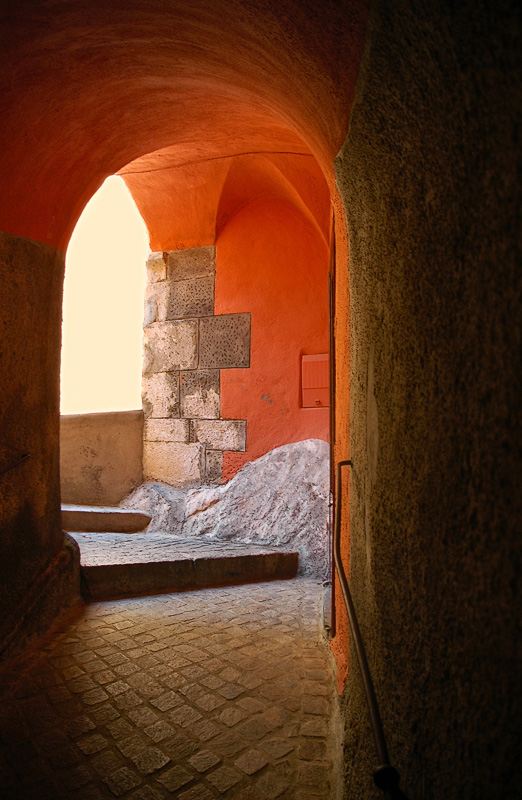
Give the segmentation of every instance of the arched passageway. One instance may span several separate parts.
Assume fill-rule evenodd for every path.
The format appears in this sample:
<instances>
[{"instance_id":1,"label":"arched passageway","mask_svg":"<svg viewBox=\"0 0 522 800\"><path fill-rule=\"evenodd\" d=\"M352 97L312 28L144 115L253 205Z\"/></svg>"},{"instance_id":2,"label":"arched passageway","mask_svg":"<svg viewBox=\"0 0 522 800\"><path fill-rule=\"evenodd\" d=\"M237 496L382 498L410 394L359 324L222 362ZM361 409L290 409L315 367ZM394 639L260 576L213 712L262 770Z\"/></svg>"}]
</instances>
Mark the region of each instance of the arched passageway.
<instances>
[{"instance_id":1,"label":"arched passageway","mask_svg":"<svg viewBox=\"0 0 522 800\"><path fill-rule=\"evenodd\" d=\"M243 452L228 451L223 454L223 480L231 478L244 463L260 457L276 447L311 438L329 440L329 404L312 409L303 405L300 395L302 354L327 353L329 346L328 319L328 281L331 217L330 191L312 154L257 153L202 159L187 166L176 166L174 147L161 152L162 167L154 167L160 154L152 153L126 166L121 172L150 231L151 246L162 271L151 272L147 298L146 349L156 351L156 340L163 328L170 332L173 319L201 318L199 334L199 358L182 363L180 393L181 417L191 417L190 403L184 400L184 381L212 380L217 373L216 408L192 409L196 418L208 416L245 422L247 429ZM145 416L153 420L169 415L153 401L159 391L156 373L166 366L153 356L144 367ZM207 258L211 252L213 261L208 267L191 268L184 266L186 259ZM202 350L210 324L213 338L212 354ZM248 339L239 350L241 336ZM185 336L180 323L178 336ZM231 350L230 337L236 342Z\"/></svg>"},{"instance_id":2,"label":"arched passageway","mask_svg":"<svg viewBox=\"0 0 522 800\"><path fill-rule=\"evenodd\" d=\"M59 518L58 429L58 377L63 250L82 208L105 177L152 153L142 193L171 166L188 171L205 157L218 170L223 156L265 153L315 157L336 208L336 460L350 454L354 465L350 481L350 573L393 746L411 794L421 797L517 797L520 784L520 504L519 477L521 468L520 271L520 8L514 0L450 4L413 4L407 0L375 0L365 32L367 12L359 3L227 0L165 3L29 0L3 13L1 82L4 107L0 127L0 265L2 285L2 462L0 573L3 611L0 640L5 655L47 627L77 594L76 555L64 541ZM346 702L348 768L352 797L368 798L372 747L356 669L350 669ZM350 242L350 310L348 306L347 236L334 178L334 158L338 190L347 211ZM346 678L345 647L338 654L340 684Z\"/></svg>"},{"instance_id":3,"label":"arched passageway","mask_svg":"<svg viewBox=\"0 0 522 800\"><path fill-rule=\"evenodd\" d=\"M9 281L8 300L15 313L11 321L9 381L5 402L11 416L6 445L6 467L23 451L32 455L23 472L10 474L13 495L6 510L3 564L20 558L21 571L5 570L4 590L14 611L32 582L53 563L73 579L59 524L58 446L58 372L63 248L87 199L106 176L122 169L151 232L151 246L171 247L178 242L175 225L165 237L165 227L183 206L183 246L213 243L227 215L237 212L243 202L227 158L260 153L260 159L249 166L249 183L263 193L276 175L280 189L329 241L330 211L314 190L318 180L325 181L335 201L332 161L344 137L361 49L365 11L362 4L342 13L332 8L325 30L317 37L313 15L301 12L297 29L292 9L270 2L252 9L231 3L165 4L158 1L143 9L141 4L126 5L125 11L90 2L74 8L40 6L34 17L21 9L14 10L6 26L5 58L17 61L16 77L5 89L7 111L2 120L3 131L18 130L19 134L0 156L3 176L10 189L0 208L8 268L20 275L20 282ZM219 193L227 176L227 207L201 212L201 181ZM336 65L339 51L350 54L341 73ZM339 253L346 235L341 224L338 233ZM38 346L26 349L38 329ZM28 371L32 377L30 388L22 390ZM315 158L321 172L308 173ZM22 310L30 300L31 320ZM172 188L173 172L181 196ZM30 542L31 559L22 555Z\"/></svg>"}]
</instances>

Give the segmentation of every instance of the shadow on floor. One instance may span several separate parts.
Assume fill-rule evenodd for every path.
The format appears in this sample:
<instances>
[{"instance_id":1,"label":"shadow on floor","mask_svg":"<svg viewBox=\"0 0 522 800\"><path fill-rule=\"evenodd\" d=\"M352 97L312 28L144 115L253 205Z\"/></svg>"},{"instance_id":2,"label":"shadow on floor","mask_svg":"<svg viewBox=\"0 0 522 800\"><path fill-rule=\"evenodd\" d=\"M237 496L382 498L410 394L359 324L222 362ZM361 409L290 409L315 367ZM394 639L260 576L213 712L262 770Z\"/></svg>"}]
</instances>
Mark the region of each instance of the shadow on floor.
<instances>
[{"instance_id":1,"label":"shadow on floor","mask_svg":"<svg viewBox=\"0 0 522 800\"><path fill-rule=\"evenodd\" d=\"M159 800L172 796L184 800L208 800L219 797L228 800L327 799L335 797L333 708L334 684L331 661L320 635L321 587L309 578L96 603L85 607L82 616L4 678L0 718L2 797L17 800L131 798L135 800Z\"/></svg>"}]
</instances>

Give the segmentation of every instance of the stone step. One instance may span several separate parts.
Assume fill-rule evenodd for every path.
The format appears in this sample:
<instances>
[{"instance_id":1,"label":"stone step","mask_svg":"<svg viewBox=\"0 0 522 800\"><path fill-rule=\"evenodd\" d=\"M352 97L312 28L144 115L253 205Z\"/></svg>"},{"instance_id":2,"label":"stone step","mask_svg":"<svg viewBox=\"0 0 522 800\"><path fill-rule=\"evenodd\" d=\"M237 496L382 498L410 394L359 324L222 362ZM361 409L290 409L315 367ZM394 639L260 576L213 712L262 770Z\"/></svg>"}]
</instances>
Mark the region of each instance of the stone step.
<instances>
[{"instance_id":1,"label":"stone step","mask_svg":"<svg viewBox=\"0 0 522 800\"><path fill-rule=\"evenodd\" d=\"M152 517L146 512L116 507L89 506L62 504L61 508L62 514L62 528L68 532L118 532L126 534L143 531L149 524Z\"/></svg>"},{"instance_id":2,"label":"stone step","mask_svg":"<svg viewBox=\"0 0 522 800\"><path fill-rule=\"evenodd\" d=\"M159 594L214 587L292 578L296 576L298 565L298 553L289 550L265 546L211 540L203 537L183 538L169 534L157 533L127 535L119 533L75 533L71 534L80 547L81 556L82 590L87 601Z\"/></svg>"}]
</instances>

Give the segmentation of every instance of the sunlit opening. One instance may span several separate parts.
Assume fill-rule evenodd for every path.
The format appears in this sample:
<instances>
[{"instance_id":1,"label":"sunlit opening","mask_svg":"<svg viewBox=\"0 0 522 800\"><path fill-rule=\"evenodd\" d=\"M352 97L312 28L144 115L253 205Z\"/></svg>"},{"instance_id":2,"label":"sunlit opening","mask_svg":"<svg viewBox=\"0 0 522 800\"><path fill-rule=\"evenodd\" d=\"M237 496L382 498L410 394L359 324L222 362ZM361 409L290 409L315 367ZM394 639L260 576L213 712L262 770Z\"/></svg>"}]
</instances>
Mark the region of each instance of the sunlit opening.
<instances>
[{"instance_id":1,"label":"sunlit opening","mask_svg":"<svg viewBox=\"0 0 522 800\"><path fill-rule=\"evenodd\" d=\"M106 180L84 209L71 238L67 252L64 290L61 377L61 414L128 410L141 408L142 325L145 282L145 264L149 248L146 227L123 180L115 175Z\"/></svg>"}]
</instances>

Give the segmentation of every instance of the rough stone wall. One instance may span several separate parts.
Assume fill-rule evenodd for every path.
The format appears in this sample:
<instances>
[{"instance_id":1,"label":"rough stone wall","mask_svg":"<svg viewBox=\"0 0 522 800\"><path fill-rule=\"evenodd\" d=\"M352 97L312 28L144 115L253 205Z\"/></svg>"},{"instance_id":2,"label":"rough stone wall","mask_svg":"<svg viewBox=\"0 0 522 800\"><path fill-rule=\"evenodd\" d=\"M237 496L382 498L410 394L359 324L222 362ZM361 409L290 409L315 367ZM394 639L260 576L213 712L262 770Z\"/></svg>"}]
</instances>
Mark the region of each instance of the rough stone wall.
<instances>
[{"instance_id":1,"label":"rough stone wall","mask_svg":"<svg viewBox=\"0 0 522 800\"><path fill-rule=\"evenodd\" d=\"M143 405L145 417L144 438L144 480L158 480L175 486L222 482L223 451L245 452L246 447L246 420L221 419L220 386L220 369L245 368L250 364L250 313L214 315L215 275L215 247L208 246L168 252L152 253L147 264L148 283L146 291L144 330Z\"/></svg>"},{"instance_id":2,"label":"rough stone wall","mask_svg":"<svg viewBox=\"0 0 522 800\"><path fill-rule=\"evenodd\" d=\"M393 761L403 773L403 788L410 798L515 798L520 796L521 689L520 684L521 531L522 373L521 355L522 287L520 225L522 149L520 4L513 2L414 3L409 0L377 0L373 5L368 40L348 137L336 167L349 223L351 320L351 581ZM371 770L377 764L357 667L353 652L345 697L347 794L352 800L382 796L372 785Z\"/></svg>"},{"instance_id":3,"label":"rough stone wall","mask_svg":"<svg viewBox=\"0 0 522 800\"><path fill-rule=\"evenodd\" d=\"M0 425L0 662L6 653L13 654L79 600L79 556L76 547L66 544L61 527L59 469L59 366L61 309L64 256L53 247L8 233L0 233L0 280L3 312L0 318L0 366L3 378ZM20 463L24 454L30 457Z\"/></svg>"}]
</instances>

